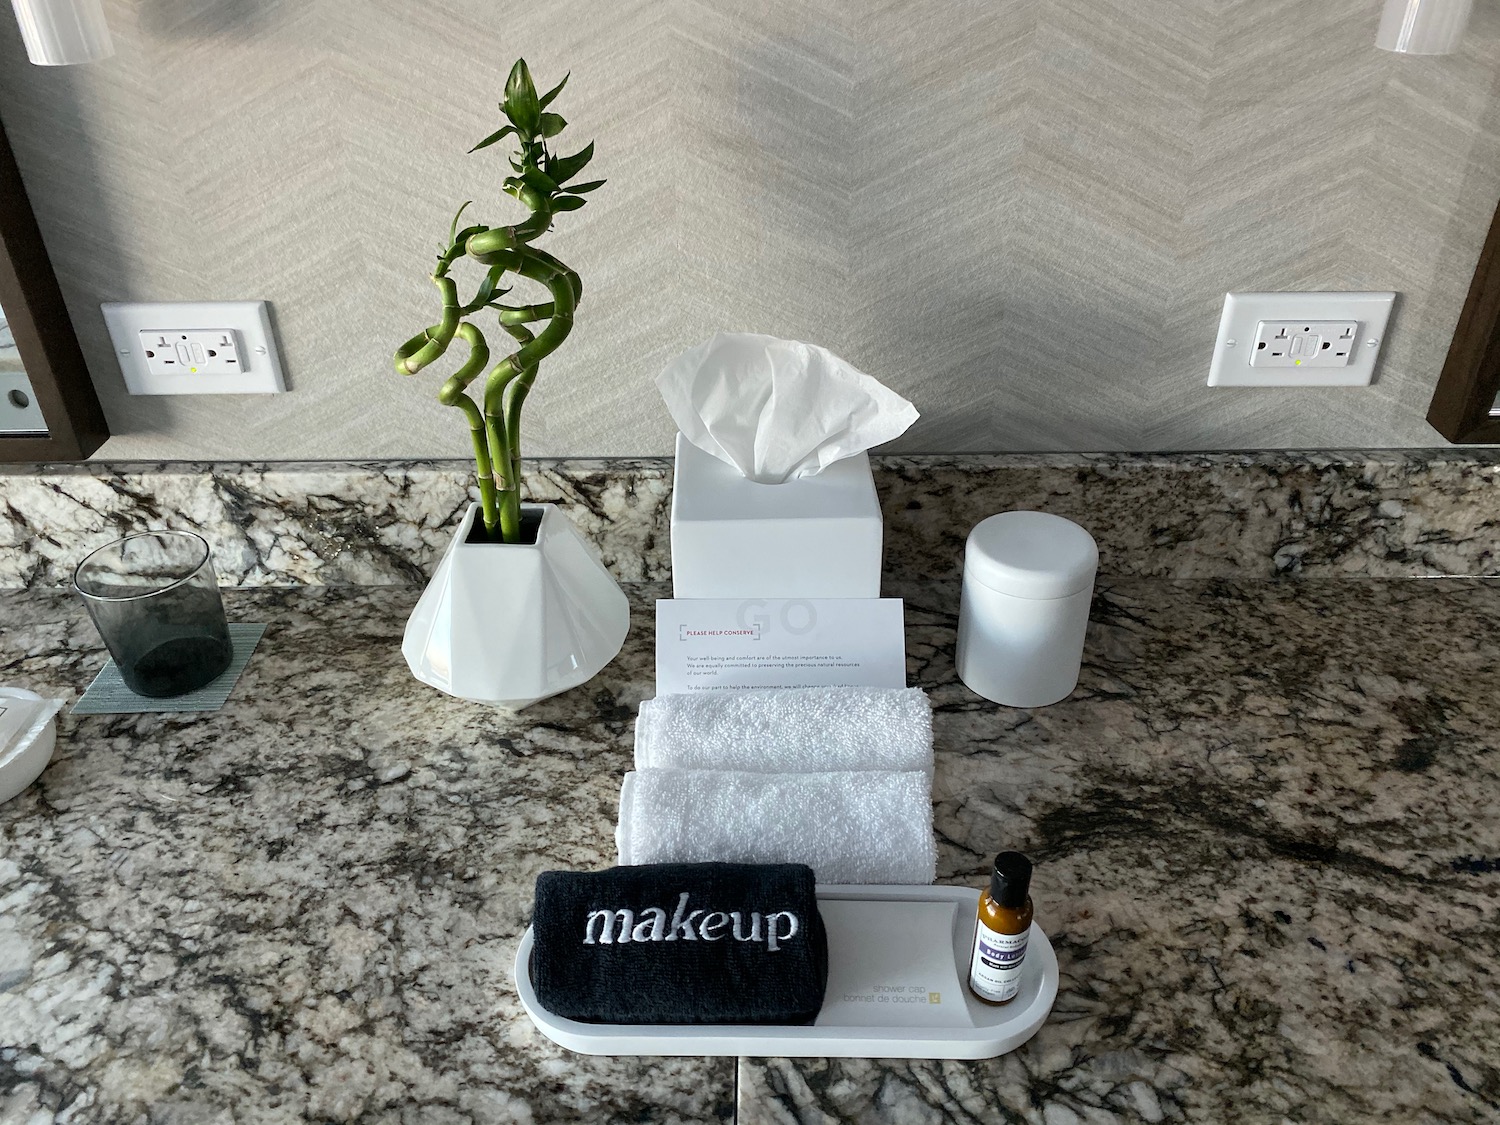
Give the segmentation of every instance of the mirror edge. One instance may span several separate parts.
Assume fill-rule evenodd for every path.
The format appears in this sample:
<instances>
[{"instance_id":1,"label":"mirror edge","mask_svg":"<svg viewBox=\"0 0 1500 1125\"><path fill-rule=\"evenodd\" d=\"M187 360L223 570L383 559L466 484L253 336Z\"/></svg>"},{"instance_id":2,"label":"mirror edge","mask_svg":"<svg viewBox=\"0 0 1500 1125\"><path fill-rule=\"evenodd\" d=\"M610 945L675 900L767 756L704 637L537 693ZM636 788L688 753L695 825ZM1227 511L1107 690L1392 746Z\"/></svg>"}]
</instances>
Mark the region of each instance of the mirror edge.
<instances>
[{"instance_id":1,"label":"mirror edge","mask_svg":"<svg viewBox=\"0 0 1500 1125\"><path fill-rule=\"evenodd\" d=\"M0 435L0 463L84 460L102 445L109 435L107 424L4 129L0 124L0 298L37 401L48 427L47 437Z\"/></svg>"}]
</instances>

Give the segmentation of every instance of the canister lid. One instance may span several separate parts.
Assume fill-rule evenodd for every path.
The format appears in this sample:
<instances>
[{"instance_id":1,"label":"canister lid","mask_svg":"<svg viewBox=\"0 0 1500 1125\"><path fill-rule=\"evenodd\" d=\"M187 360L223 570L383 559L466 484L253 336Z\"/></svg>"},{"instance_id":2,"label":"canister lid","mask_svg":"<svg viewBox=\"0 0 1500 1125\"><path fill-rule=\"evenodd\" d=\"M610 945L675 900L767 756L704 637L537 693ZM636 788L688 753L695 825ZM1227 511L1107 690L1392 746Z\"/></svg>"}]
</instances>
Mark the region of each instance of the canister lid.
<instances>
[{"instance_id":1,"label":"canister lid","mask_svg":"<svg viewBox=\"0 0 1500 1125\"><path fill-rule=\"evenodd\" d=\"M1045 599L1065 597L1089 588L1097 570L1098 554L1094 539L1085 529L1063 517L1036 511L1014 511L991 516L976 525L967 538L964 573L990 589L1024 598Z\"/></svg>"}]
</instances>

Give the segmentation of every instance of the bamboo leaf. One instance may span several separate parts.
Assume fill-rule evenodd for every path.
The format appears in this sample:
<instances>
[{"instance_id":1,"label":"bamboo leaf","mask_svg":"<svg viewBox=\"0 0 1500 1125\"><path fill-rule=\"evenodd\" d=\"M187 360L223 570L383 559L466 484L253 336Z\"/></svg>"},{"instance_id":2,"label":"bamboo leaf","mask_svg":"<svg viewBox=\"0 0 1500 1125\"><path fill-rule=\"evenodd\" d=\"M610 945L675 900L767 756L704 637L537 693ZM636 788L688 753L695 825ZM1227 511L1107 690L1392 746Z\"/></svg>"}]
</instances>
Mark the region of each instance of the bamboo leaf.
<instances>
[{"instance_id":1,"label":"bamboo leaf","mask_svg":"<svg viewBox=\"0 0 1500 1125\"><path fill-rule=\"evenodd\" d=\"M527 65L524 58L518 58L514 64L508 76L505 92L506 101L510 101L522 96L529 90L531 95L535 97L535 88Z\"/></svg>"},{"instance_id":2,"label":"bamboo leaf","mask_svg":"<svg viewBox=\"0 0 1500 1125\"><path fill-rule=\"evenodd\" d=\"M454 237L450 245L456 244L461 245L473 236L489 228L481 224L475 224L458 231Z\"/></svg>"},{"instance_id":3,"label":"bamboo leaf","mask_svg":"<svg viewBox=\"0 0 1500 1125\"><path fill-rule=\"evenodd\" d=\"M604 185L608 181L604 180L599 180L577 185L571 185L567 188L569 192L576 195L588 193Z\"/></svg>"},{"instance_id":4,"label":"bamboo leaf","mask_svg":"<svg viewBox=\"0 0 1500 1125\"><path fill-rule=\"evenodd\" d=\"M590 142L583 150L570 156L558 158L550 163L548 170L550 174L559 184L563 184L577 174L587 165L594 155L594 143Z\"/></svg>"},{"instance_id":5,"label":"bamboo leaf","mask_svg":"<svg viewBox=\"0 0 1500 1125\"><path fill-rule=\"evenodd\" d=\"M538 132L541 107L533 81L524 59L518 59L511 70L505 89L505 109L512 122L524 137L529 139Z\"/></svg>"},{"instance_id":6,"label":"bamboo leaf","mask_svg":"<svg viewBox=\"0 0 1500 1125\"><path fill-rule=\"evenodd\" d=\"M550 195L558 191L559 187L558 183L551 177L537 168L529 168L523 171L521 178L524 182L537 190Z\"/></svg>"},{"instance_id":7,"label":"bamboo leaf","mask_svg":"<svg viewBox=\"0 0 1500 1125\"><path fill-rule=\"evenodd\" d=\"M551 138L561 133L567 124L566 120L558 114L552 113L541 113L540 118L540 127L541 135L545 138Z\"/></svg>"},{"instance_id":8,"label":"bamboo leaf","mask_svg":"<svg viewBox=\"0 0 1500 1125\"><path fill-rule=\"evenodd\" d=\"M468 151L471 153L475 152L494 144L508 135L516 133L516 128L512 125L507 125L490 135L474 146Z\"/></svg>"},{"instance_id":9,"label":"bamboo leaf","mask_svg":"<svg viewBox=\"0 0 1500 1125\"><path fill-rule=\"evenodd\" d=\"M557 85L541 97L539 104L542 109L546 109L562 90L565 86L570 76L570 71Z\"/></svg>"},{"instance_id":10,"label":"bamboo leaf","mask_svg":"<svg viewBox=\"0 0 1500 1125\"><path fill-rule=\"evenodd\" d=\"M449 235L448 240L450 245L455 241L455 237L457 230L457 225L464 211L474 202L470 200L461 205L454 217L450 225Z\"/></svg>"},{"instance_id":11,"label":"bamboo leaf","mask_svg":"<svg viewBox=\"0 0 1500 1125\"><path fill-rule=\"evenodd\" d=\"M556 197L552 202L552 208L556 211L569 211L576 210L585 205L586 200L576 196L562 195Z\"/></svg>"},{"instance_id":12,"label":"bamboo leaf","mask_svg":"<svg viewBox=\"0 0 1500 1125\"><path fill-rule=\"evenodd\" d=\"M473 307L482 307L492 299L500 277L494 270L487 272L477 288L474 299L469 303Z\"/></svg>"}]
</instances>

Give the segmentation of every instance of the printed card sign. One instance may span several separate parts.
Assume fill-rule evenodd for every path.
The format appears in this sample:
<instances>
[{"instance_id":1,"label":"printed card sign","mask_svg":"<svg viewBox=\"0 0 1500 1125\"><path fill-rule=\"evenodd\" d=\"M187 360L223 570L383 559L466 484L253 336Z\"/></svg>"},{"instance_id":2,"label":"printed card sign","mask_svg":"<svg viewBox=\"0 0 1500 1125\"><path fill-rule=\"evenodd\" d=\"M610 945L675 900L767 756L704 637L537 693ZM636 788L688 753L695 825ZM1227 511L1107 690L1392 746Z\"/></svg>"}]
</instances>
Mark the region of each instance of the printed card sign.
<instances>
[{"instance_id":1,"label":"printed card sign","mask_svg":"<svg viewBox=\"0 0 1500 1125\"><path fill-rule=\"evenodd\" d=\"M833 686L906 687L903 608L901 599L695 599L657 601L657 694Z\"/></svg>"}]
</instances>

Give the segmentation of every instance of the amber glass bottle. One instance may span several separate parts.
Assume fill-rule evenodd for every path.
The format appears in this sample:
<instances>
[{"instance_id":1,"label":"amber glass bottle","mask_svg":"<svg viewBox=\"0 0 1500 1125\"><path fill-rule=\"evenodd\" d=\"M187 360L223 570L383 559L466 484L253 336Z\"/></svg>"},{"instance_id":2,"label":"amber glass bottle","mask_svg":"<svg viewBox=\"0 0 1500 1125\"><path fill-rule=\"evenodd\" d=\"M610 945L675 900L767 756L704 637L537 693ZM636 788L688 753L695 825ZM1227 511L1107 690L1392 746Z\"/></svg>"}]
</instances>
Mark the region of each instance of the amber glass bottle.
<instances>
[{"instance_id":1,"label":"amber glass bottle","mask_svg":"<svg viewBox=\"0 0 1500 1125\"><path fill-rule=\"evenodd\" d=\"M1028 935L1033 916L1033 905L1029 893L1033 865L1023 853L1001 852L996 858L989 888L981 894L978 905L977 925L969 975L969 988L976 997L987 1004L1001 1005L1012 1001L1019 991Z\"/></svg>"}]
</instances>

